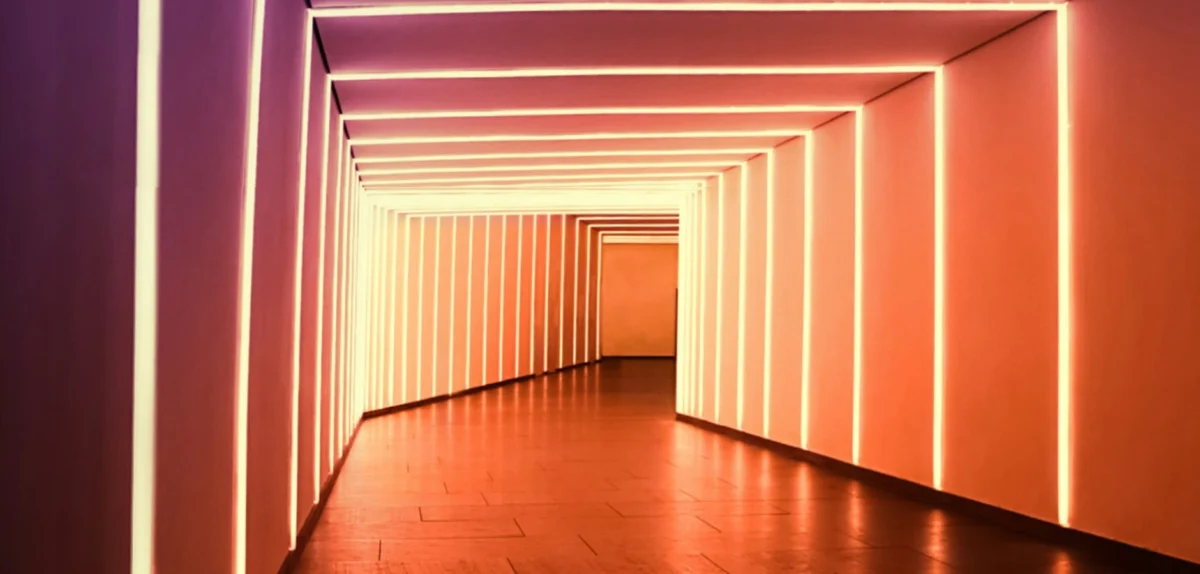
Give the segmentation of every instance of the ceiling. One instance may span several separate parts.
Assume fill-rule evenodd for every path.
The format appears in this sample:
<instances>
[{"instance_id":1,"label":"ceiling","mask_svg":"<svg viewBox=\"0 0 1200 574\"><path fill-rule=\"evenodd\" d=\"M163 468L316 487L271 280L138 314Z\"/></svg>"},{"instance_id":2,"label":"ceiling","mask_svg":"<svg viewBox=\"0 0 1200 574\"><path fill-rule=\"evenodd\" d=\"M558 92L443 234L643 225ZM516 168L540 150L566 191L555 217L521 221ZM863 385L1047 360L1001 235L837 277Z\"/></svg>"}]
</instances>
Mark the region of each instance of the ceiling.
<instances>
[{"instance_id":1,"label":"ceiling","mask_svg":"<svg viewBox=\"0 0 1200 574\"><path fill-rule=\"evenodd\" d=\"M314 15L363 186L369 192L440 193L454 191L595 193L599 190L653 193L657 190L692 189L702 181L804 133L1018 26L1045 11L1051 2L980 0L973 2L866 2L654 3L405 3L395 0L313 0Z\"/></svg>"}]
</instances>

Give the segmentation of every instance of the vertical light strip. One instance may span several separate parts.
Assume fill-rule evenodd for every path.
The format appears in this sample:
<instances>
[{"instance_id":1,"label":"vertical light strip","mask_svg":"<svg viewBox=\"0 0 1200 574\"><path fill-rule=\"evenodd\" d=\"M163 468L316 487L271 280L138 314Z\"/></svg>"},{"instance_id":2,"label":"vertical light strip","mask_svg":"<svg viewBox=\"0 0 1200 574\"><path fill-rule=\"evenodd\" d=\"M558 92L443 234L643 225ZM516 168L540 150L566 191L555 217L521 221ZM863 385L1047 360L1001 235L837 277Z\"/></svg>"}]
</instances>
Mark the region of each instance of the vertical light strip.
<instances>
[{"instance_id":1,"label":"vertical light strip","mask_svg":"<svg viewBox=\"0 0 1200 574\"><path fill-rule=\"evenodd\" d=\"M1072 477L1071 472L1072 438L1071 431L1073 379L1073 302L1072 298L1073 288L1073 196L1071 166L1070 93L1069 58L1069 7L1065 4L1056 10L1057 52L1058 219L1058 397L1057 428L1058 520L1061 525L1069 526L1071 522Z\"/></svg>"},{"instance_id":2,"label":"vertical light strip","mask_svg":"<svg viewBox=\"0 0 1200 574\"><path fill-rule=\"evenodd\" d=\"M531 254L530 292L529 333L529 374L534 374L536 370L535 360L536 338L536 310L537 304L536 279L538 268L537 248L538 230L538 215L530 216L532 223L530 248Z\"/></svg>"},{"instance_id":3,"label":"vertical light strip","mask_svg":"<svg viewBox=\"0 0 1200 574\"><path fill-rule=\"evenodd\" d=\"M584 314L583 319L584 325L583 332L583 356L584 362L589 362L592 360L590 351L589 340L590 332L588 328L590 325L590 317L588 313L590 303L591 291L591 259L592 235L591 225L585 226L586 242L584 298L583 297Z\"/></svg>"},{"instance_id":4,"label":"vertical light strip","mask_svg":"<svg viewBox=\"0 0 1200 574\"><path fill-rule=\"evenodd\" d=\"M491 227L493 216L484 215L485 246L484 255L484 275L482 279L483 284L482 305L482 319L481 366L482 375L481 386L490 383L487 369L488 349L489 294L491 282L490 283Z\"/></svg>"},{"instance_id":5,"label":"vertical light strip","mask_svg":"<svg viewBox=\"0 0 1200 574\"><path fill-rule=\"evenodd\" d=\"M943 488L944 454L944 396L945 390L944 367L945 275L945 203L946 199L945 178L946 99L944 66L939 66L934 73L935 102L934 109L934 264L933 371L933 487L939 490Z\"/></svg>"},{"instance_id":6,"label":"vertical light strip","mask_svg":"<svg viewBox=\"0 0 1200 574\"><path fill-rule=\"evenodd\" d=\"M396 279L400 271L399 267L401 259L399 250L400 242L400 223L398 214L388 211L388 227L390 234L388 243L389 263L387 279L387 294L389 298L389 307L386 349L388 360L388 368L386 380L385 406L391 406L396 404L395 392L397 375L396 363L397 318L400 312L398 305L398 292L400 287L397 283Z\"/></svg>"},{"instance_id":7,"label":"vertical light strip","mask_svg":"<svg viewBox=\"0 0 1200 574\"><path fill-rule=\"evenodd\" d=\"M765 230L766 242L765 286L764 303L763 404L763 438L769 438L771 427L771 407L773 368L773 351L775 343L773 336L773 305L776 288L775 281L776 233L775 217L776 203L776 174L774 149L767 152L766 214ZM807 136L804 141L806 149L809 143Z\"/></svg>"},{"instance_id":8,"label":"vertical light strip","mask_svg":"<svg viewBox=\"0 0 1200 574\"><path fill-rule=\"evenodd\" d=\"M711 233L709 218L709 206L705 196L711 192L709 181L706 181L698 195L698 222L699 232L697 233L699 293L698 318L698 329L697 360L699 367L699 383L700 387L697 399L697 415L702 417L704 410L704 399L707 387L706 368L705 340L714 334L706 331L706 323L710 296L707 278L707 269L709 252L707 236Z\"/></svg>"},{"instance_id":9,"label":"vertical light strip","mask_svg":"<svg viewBox=\"0 0 1200 574\"><path fill-rule=\"evenodd\" d=\"M136 148L134 262L133 398L131 470L130 547L131 574L154 574L154 547L156 447L158 264L159 210L160 110L162 22L161 0L139 0L138 6L136 101Z\"/></svg>"},{"instance_id":10,"label":"vertical light strip","mask_svg":"<svg viewBox=\"0 0 1200 574\"><path fill-rule=\"evenodd\" d=\"M404 252L403 263L404 267L403 271L402 302L400 333L401 339L401 392L400 403L407 403L409 399L408 391L409 355L408 351L409 343L409 331L413 320L410 306L411 272L412 263L411 261L413 244L411 230L412 217L402 216L404 220L404 238L402 246Z\"/></svg>"},{"instance_id":11,"label":"vertical light strip","mask_svg":"<svg viewBox=\"0 0 1200 574\"><path fill-rule=\"evenodd\" d=\"M340 330L341 321L338 312L342 289L340 285L342 241L341 231L344 208L340 188L342 165L342 152L345 141L342 128L343 122L339 119L337 133L338 142L337 163L334 179L334 184L329 190L334 200L332 209L333 231L330 275L331 273L329 367L330 374L328 383L329 399L327 407L328 417L326 444L327 451L326 456L328 467L331 473L334 465L337 417L340 357L337 351L341 335Z\"/></svg>"},{"instance_id":12,"label":"vertical light strip","mask_svg":"<svg viewBox=\"0 0 1200 574\"><path fill-rule=\"evenodd\" d=\"M597 249L597 268L596 281L595 328L594 358L598 361L601 357L600 326L601 294L603 262L603 250L604 246L603 237L603 232L598 236Z\"/></svg>"},{"instance_id":13,"label":"vertical light strip","mask_svg":"<svg viewBox=\"0 0 1200 574\"><path fill-rule=\"evenodd\" d=\"M562 369L565 365L565 295L567 258L566 241L568 232L566 227L567 223L567 215L561 215L560 230L560 278L559 285L560 291L558 321L558 359L557 368Z\"/></svg>"},{"instance_id":14,"label":"vertical light strip","mask_svg":"<svg viewBox=\"0 0 1200 574\"><path fill-rule=\"evenodd\" d=\"M434 217L434 260L432 269L433 277L433 297L432 306L433 318L431 326L432 333L430 338L432 347L430 371L430 397L437 396L436 383L438 376L438 367L440 362L439 351L439 319L440 291L442 287L440 283L441 265L441 229L443 217Z\"/></svg>"},{"instance_id":15,"label":"vertical light strip","mask_svg":"<svg viewBox=\"0 0 1200 574\"><path fill-rule=\"evenodd\" d=\"M425 242L427 217L421 217L417 220L420 222L418 246L418 254L417 303L415 311L417 330L415 334L416 340L416 379L413 383L416 391L416 400L420 400L424 397L422 389L424 334L424 295L425 255L426 249Z\"/></svg>"},{"instance_id":16,"label":"vertical light strip","mask_svg":"<svg viewBox=\"0 0 1200 574\"><path fill-rule=\"evenodd\" d=\"M805 137L805 166L803 205L804 212L803 281L802 304L802 364L801 387L801 448L808 450L811 430L811 358L812 330L811 326L812 298L813 217L815 156L815 139L810 131Z\"/></svg>"},{"instance_id":17,"label":"vertical light strip","mask_svg":"<svg viewBox=\"0 0 1200 574\"><path fill-rule=\"evenodd\" d=\"M475 280L473 272L475 252L474 248L476 221L475 215L467 215L468 227L468 238L467 271L466 285L467 291L465 312L466 316L465 341L464 388L469 389L472 385L471 374L473 350L472 346L473 338L472 334L473 320L473 287ZM479 280L486 281L486 276Z\"/></svg>"},{"instance_id":18,"label":"vertical light strip","mask_svg":"<svg viewBox=\"0 0 1200 574\"><path fill-rule=\"evenodd\" d=\"M320 471L321 463L322 430L321 417L323 405L322 393L323 377L325 286L326 260L326 228L328 220L328 203L327 199L330 131L330 106L332 83L327 77L323 91L322 110L322 151L320 157L322 161L319 204L317 274L316 313L314 367L313 434L313 504L319 501L322 476Z\"/></svg>"},{"instance_id":19,"label":"vertical light strip","mask_svg":"<svg viewBox=\"0 0 1200 574\"><path fill-rule=\"evenodd\" d=\"M265 0L253 0L249 71L244 180L241 228L241 258L239 270L238 315L238 345L235 402L235 485L234 504L235 508L233 573L240 574L246 573L246 531L249 375L252 289L258 155L259 113L261 102L261 81Z\"/></svg>"},{"instance_id":20,"label":"vertical light strip","mask_svg":"<svg viewBox=\"0 0 1200 574\"><path fill-rule=\"evenodd\" d=\"M746 292L748 288L748 248L749 226L748 216L750 195L749 184L749 162L743 162L740 167L739 212L739 227L738 231L739 257L738 265L737 338L736 354L737 360L736 426L741 431L744 427L745 403L746 334L747 305Z\"/></svg>"},{"instance_id":21,"label":"vertical light strip","mask_svg":"<svg viewBox=\"0 0 1200 574\"><path fill-rule=\"evenodd\" d=\"M305 19L301 103L297 196L297 218L295 242L291 374L291 447L289 461L289 550L295 550L298 528L298 497L299 415L301 364L303 272L306 207L307 165L311 97L312 26L313 20L310 13Z\"/></svg>"},{"instance_id":22,"label":"vertical light strip","mask_svg":"<svg viewBox=\"0 0 1200 574\"><path fill-rule=\"evenodd\" d=\"M549 343L551 331L550 326L550 271L549 264L551 253L552 222L551 220L552 216L548 212L545 216L545 225L546 245L543 265L545 269L544 273L543 320L543 361L542 372L549 372Z\"/></svg>"},{"instance_id":23,"label":"vertical light strip","mask_svg":"<svg viewBox=\"0 0 1200 574\"><path fill-rule=\"evenodd\" d=\"M520 350L521 338L521 313L523 268L524 232L525 216L516 216L517 224L517 246L515 272L515 305L513 311L514 321L513 378L521 376L521 355Z\"/></svg>"},{"instance_id":24,"label":"vertical light strip","mask_svg":"<svg viewBox=\"0 0 1200 574\"><path fill-rule=\"evenodd\" d=\"M864 186L863 178L864 162L865 106L860 106L855 113L855 150L854 183L855 187L854 228L854 273L853 296L854 303L853 356L852 423L852 463L858 465L861 460L861 414L863 367L862 357L863 339L862 335L863 315L863 281L864 225L863 216Z\"/></svg>"},{"instance_id":25,"label":"vertical light strip","mask_svg":"<svg viewBox=\"0 0 1200 574\"><path fill-rule=\"evenodd\" d=\"M457 247L458 243L458 216L450 216L452 235L450 261L450 285L447 294L450 299L448 328L449 332L449 345L447 351L447 394L454 392L454 368L456 360L455 353L455 322L457 297L456 282L458 259Z\"/></svg>"},{"instance_id":26,"label":"vertical light strip","mask_svg":"<svg viewBox=\"0 0 1200 574\"><path fill-rule=\"evenodd\" d=\"M576 218L575 225L575 237L573 247L574 270L573 293L573 314L572 337L572 366L579 364L578 347L579 299L579 258L578 253L580 245L579 239L580 221Z\"/></svg>"},{"instance_id":27,"label":"vertical light strip","mask_svg":"<svg viewBox=\"0 0 1200 574\"><path fill-rule=\"evenodd\" d=\"M715 299L716 305L715 328L712 335L715 339L714 344L714 409L713 422L719 422L721 409L721 387L722 377L721 372L722 364L721 339L724 329L724 302L725 246L726 223L723 213L724 209L725 181L727 171L718 176L718 184L716 205L717 233L716 266L716 288Z\"/></svg>"},{"instance_id":28,"label":"vertical light strip","mask_svg":"<svg viewBox=\"0 0 1200 574\"><path fill-rule=\"evenodd\" d=\"M509 216L501 215L501 251L499 285L498 324L497 329L498 333L497 348L497 382L505 380L504 363L504 319L506 303L505 296L506 287L505 282L505 275L507 260L507 244L508 222Z\"/></svg>"}]
</instances>

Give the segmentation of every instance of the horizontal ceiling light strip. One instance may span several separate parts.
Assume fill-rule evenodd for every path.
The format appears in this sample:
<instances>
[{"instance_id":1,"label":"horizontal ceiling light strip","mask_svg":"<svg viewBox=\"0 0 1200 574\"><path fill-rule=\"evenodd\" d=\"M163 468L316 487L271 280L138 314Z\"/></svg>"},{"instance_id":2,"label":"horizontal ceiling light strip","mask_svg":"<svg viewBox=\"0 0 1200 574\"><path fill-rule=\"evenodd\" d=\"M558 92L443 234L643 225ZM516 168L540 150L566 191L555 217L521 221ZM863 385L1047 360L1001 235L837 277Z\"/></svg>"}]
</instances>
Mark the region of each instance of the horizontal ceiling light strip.
<instances>
[{"instance_id":1,"label":"horizontal ceiling light strip","mask_svg":"<svg viewBox=\"0 0 1200 574\"><path fill-rule=\"evenodd\" d=\"M525 13L586 12L1040 12L1056 10L1063 6L1064 2L1008 3L993 2L677 2L543 2L529 3L400 4L383 6L312 8L312 15L317 18L344 18L392 16Z\"/></svg>"},{"instance_id":2,"label":"horizontal ceiling light strip","mask_svg":"<svg viewBox=\"0 0 1200 574\"><path fill-rule=\"evenodd\" d=\"M608 180L669 178L683 180L693 180L716 176L718 171L706 172L633 174L592 174L558 175L514 176L452 178L446 178L376 181L363 182L363 187L391 185L398 186L433 183L472 182L504 182L565 181Z\"/></svg>"},{"instance_id":3,"label":"horizontal ceiling light strip","mask_svg":"<svg viewBox=\"0 0 1200 574\"><path fill-rule=\"evenodd\" d=\"M353 73L333 73L329 75L330 79L341 82L356 81L459 79L496 79L557 77L676 76L728 75L733 76L818 75L916 74L932 72L937 68L937 64L912 64L906 65L822 66L692 66L680 67L652 66L544 68L407 70Z\"/></svg>"},{"instance_id":4,"label":"horizontal ceiling light strip","mask_svg":"<svg viewBox=\"0 0 1200 574\"><path fill-rule=\"evenodd\" d=\"M474 173L540 171L577 171L619 169L649 169L672 168L729 168L741 162L734 163L715 161L694 162L601 163L587 164L512 165L456 167L404 168L360 169L359 176L366 176L447 173Z\"/></svg>"},{"instance_id":5,"label":"horizontal ceiling light strip","mask_svg":"<svg viewBox=\"0 0 1200 574\"><path fill-rule=\"evenodd\" d=\"M802 134L797 130L763 130L759 131L707 131L685 132L612 132L560 134L515 134L409 137L355 138L350 140L350 144L359 146L370 145L450 143L528 142L582 141L636 139L683 139L728 138L785 137L795 137Z\"/></svg>"},{"instance_id":6,"label":"horizontal ceiling light strip","mask_svg":"<svg viewBox=\"0 0 1200 574\"><path fill-rule=\"evenodd\" d=\"M382 163L417 162L439 162L514 159L547 159L597 157L654 157L700 155L754 155L767 152L770 148L746 148L742 149L699 149L677 150L619 150L507 153L473 154L419 155L409 156L356 158L355 162L359 165Z\"/></svg>"},{"instance_id":7,"label":"horizontal ceiling light strip","mask_svg":"<svg viewBox=\"0 0 1200 574\"><path fill-rule=\"evenodd\" d=\"M775 105L753 106L692 106L650 107L540 108L481 110L407 111L364 113L348 113L341 116L347 121L419 120L426 119L498 118L513 117L556 117L612 115L760 114L785 113L837 113L857 110L858 105Z\"/></svg>"}]
</instances>

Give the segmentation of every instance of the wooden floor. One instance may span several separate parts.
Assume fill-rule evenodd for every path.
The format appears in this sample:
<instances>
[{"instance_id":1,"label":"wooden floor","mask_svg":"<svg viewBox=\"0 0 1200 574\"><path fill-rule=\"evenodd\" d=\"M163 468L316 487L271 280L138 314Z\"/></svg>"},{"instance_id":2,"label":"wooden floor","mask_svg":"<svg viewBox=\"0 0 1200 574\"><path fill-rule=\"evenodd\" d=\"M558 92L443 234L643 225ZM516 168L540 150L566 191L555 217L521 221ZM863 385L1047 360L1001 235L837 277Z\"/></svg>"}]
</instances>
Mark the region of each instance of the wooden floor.
<instances>
[{"instance_id":1,"label":"wooden floor","mask_svg":"<svg viewBox=\"0 0 1200 574\"><path fill-rule=\"evenodd\" d=\"M1044 573L1112 572L1065 550L885 493L827 471L673 420L673 363L639 360L591 366L367 421L362 428L321 520L299 563L302 574L499 573L677 572L850 573Z\"/></svg>"}]
</instances>

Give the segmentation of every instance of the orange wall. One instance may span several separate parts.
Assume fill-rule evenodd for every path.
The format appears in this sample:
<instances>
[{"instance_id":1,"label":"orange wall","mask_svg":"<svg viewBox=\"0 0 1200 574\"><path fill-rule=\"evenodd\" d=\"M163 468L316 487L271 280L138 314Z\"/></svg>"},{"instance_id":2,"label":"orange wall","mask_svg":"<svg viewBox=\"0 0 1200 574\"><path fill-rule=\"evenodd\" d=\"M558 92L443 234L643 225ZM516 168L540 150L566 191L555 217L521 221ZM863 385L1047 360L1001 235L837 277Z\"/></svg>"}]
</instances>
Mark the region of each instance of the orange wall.
<instances>
[{"instance_id":1,"label":"orange wall","mask_svg":"<svg viewBox=\"0 0 1200 574\"><path fill-rule=\"evenodd\" d=\"M1195 351L1200 335L1200 267L1194 263L1200 249L1200 175L1196 170L1196 154L1200 147L1200 83L1193 72L1200 53L1195 33L1200 6L1185 0L1155 2L1153 7L1114 0L1080 0L1072 3L1072 109L1074 193L1074 401L1073 524L1080 528L1200 562L1200 490L1194 477L1200 473L1200 418L1195 415L1200 399L1200 358Z\"/></svg>"},{"instance_id":2,"label":"orange wall","mask_svg":"<svg viewBox=\"0 0 1200 574\"><path fill-rule=\"evenodd\" d=\"M719 230L720 202L718 177L708 179L702 192L699 211L701 247L699 253L701 271L700 298L700 328L699 332L703 334L700 359L701 367L700 379L702 388L697 413L706 420L716 421L717 389L720 341L718 334L720 264L719 259L720 235Z\"/></svg>"},{"instance_id":3,"label":"orange wall","mask_svg":"<svg viewBox=\"0 0 1200 574\"><path fill-rule=\"evenodd\" d=\"M1055 20L1048 15L946 67L947 103L945 381L945 488L952 492L1051 521L1056 519L1057 220L1056 117Z\"/></svg>"},{"instance_id":4,"label":"orange wall","mask_svg":"<svg viewBox=\"0 0 1200 574\"><path fill-rule=\"evenodd\" d=\"M678 246L673 244L610 244L604 245L601 251L602 267L600 294L601 356L675 356L675 291L678 280Z\"/></svg>"},{"instance_id":5,"label":"orange wall","mask_svg":"<svg viewBox=\"0 0 1200 574\"><path fill-rule=\"evenodd\" d=\"M738 273L740 262L740 214L742 186L742 167L736 167L721 174L722 186L719 192L717 267L717 324L715 333L718 338L717 359L716 421L727 426L739 427L738 411L740 390L740 382L738 358L738 336L739 306L738 291L740 284Z\"/></svg>"},{"instance_id":6,"label":"orange wall","mask_svg":"<svg viewBox=\"0 0 1200 574\"><path fill-rule=\"evenodd\" d=\"M790 445L800 445L800 415L802 367L803 287L804 275L803 256L804 224L805 138L797 138L776 148L772 154L774 180L767 197L769 204L766 214L767 241L771 245L765 261L774 280L761 287L769 302L764 342L764 379L770 375L770 391L763 390L770 400L769 424L763 435ZM747 379L750 384L757 383L752 379Z\"/></svg>"},{"instance_id":7,"label":"orange wall","mask_svg":"<svg viewBox=\"0 0 1200 574\"><path fill-rule=\"evenodd\" d=\"M741 397L742 429L760 436L764 434L765 406L764 386L766 354L764 350L766 319L767 242L768 194L767 181L769 157L763 154L750 159L744 167L744 189L741 195L739 230L742 256L739 260L739 292L744 293L739 303L739 322L737 327L739 340L738 367L744 384Z\"/></svg>"},{"instance_id":8,"label":"orange wall","mask_svg":"<svg viewBox=\"0 0 1200 574\"><path fill-rule=\"evenodd\" d=\"M809 449L845 461L852 461L855 310L854 306L855 256L855 114L847 114L816 130L813 135L812 244L811 316L809 414Z\"/></svg>"}]
</instances>

